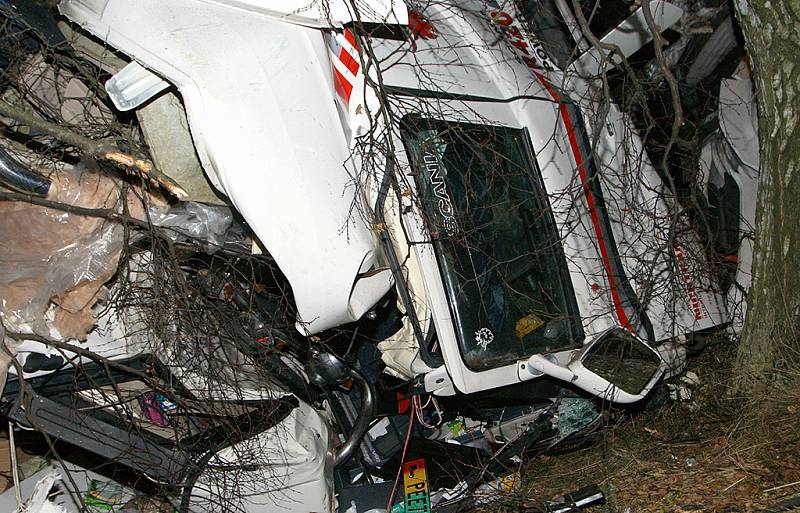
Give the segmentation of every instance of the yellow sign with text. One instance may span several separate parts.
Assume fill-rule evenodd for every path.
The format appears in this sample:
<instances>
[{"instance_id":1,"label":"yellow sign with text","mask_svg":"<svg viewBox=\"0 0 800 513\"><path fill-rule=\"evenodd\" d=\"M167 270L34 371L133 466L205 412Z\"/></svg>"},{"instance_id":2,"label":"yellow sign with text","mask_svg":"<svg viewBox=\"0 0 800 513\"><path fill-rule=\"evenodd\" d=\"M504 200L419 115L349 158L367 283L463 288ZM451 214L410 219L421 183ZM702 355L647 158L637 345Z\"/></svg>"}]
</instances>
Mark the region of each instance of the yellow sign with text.
<instances>
[{"instance_id":1,"label":"yellow sign with text","mask_svg":"<svg viewBox=\"0 0 800 513\"><path fill-rule=\"evenodd\" d=\"M403 467L405 506L405 513L430 513L431 509L429 491L429 486L424 459L417 459L404 464Z\"/></svg>"}]
</instances>

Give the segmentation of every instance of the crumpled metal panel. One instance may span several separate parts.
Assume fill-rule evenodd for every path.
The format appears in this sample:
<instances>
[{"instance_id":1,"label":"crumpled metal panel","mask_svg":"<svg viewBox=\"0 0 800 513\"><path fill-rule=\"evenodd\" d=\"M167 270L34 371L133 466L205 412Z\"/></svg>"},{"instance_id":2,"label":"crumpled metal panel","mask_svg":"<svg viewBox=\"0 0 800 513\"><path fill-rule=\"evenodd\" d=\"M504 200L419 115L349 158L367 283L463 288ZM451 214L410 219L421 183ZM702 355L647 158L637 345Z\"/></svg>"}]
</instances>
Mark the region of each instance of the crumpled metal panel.
<instances>
[{"instance_id":1,"label":"crumpled metal panel","mask_svg":"<svg viewBox=\"0 0 800 513\"><path fill-rule=\"evenodd\" d=\"M313 333L357 319L386 293L392 284L390 273L382 272L357 279L376 265L374 232L358 213L361 201L352 182L353 170L344 167L350 156L333 97L329 62L320 31L262 16L250 12L192 0L160 0L89 2L85 0L66 0L60 5L61 13L179 87L198 155L213 184L231 199L291 283L303 329Z\"/></svg>"}]
</instances>

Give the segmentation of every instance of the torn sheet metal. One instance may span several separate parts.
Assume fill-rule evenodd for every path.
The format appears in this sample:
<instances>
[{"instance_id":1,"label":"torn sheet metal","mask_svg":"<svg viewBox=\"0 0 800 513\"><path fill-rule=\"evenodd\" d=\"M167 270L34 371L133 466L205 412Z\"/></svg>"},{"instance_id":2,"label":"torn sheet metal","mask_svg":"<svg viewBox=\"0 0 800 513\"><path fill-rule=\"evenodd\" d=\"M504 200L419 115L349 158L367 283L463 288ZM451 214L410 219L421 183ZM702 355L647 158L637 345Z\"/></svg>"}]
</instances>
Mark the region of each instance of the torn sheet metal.
<instances>
[{"instance_id":1,"label":"torn sheet metal","mask_svg":"<svg viewBox=\"0 0 800 513\"><path fill-rule=\"evenodd\" d=\"M722 198L721 210L729 209L739 216L734 225L726 228L727 232L736 232L736 254L724 256L736 263L735 283L729 287L725 301L731 323L731 329L738 333L742 329L747 309L747 294L751 285L753 256L760 160L758 140L758 118L755 97L748 67L743 63L732 78L722 79L720 85L718 118L720 130L704 141L699 162L705 189L703 193L710 197L712 189Z\"/></svg>"},{"instance_id":2,"label":"torn sheet metal","mask_svg":"<svg viewBox=\"0 0 800 513\"><path fill-rule=\"evenodd\" d=\"M133 3L116 0L68 1L60 3L62 13L177 86L183 98L198 155L213 184L230 198L291 283L303 330L313 333L361 318L392 286L391 272L379 271L374 232L363 217L368 212L353 181L357 171L347 168L350 155L333 96L328 51L319 31L217 4L180 0L169 2L150 0Z\"/></svg>"},{"instance_id":3,"label":"torn sheet metal","mask_svg":"<svg viewBox=\"0 0 800 513\"><path fill-rule=\"evenodd\" d=\"M219 451L216 456L216 465L211 465L200 475L192 490L189 511L197 513L214 510L220 505L212 502L214 497L224 497L231 494L226 476L225 466L249 465L253 470L240 473L236 484L238 500L232 508L251 513L270 513L277 511L289 513L330 512L335 510L333 503L333 461L329 446L329 429L325 420L316 409L302 402L281 424L248 440Z\"/></svg>"}]
</instances>

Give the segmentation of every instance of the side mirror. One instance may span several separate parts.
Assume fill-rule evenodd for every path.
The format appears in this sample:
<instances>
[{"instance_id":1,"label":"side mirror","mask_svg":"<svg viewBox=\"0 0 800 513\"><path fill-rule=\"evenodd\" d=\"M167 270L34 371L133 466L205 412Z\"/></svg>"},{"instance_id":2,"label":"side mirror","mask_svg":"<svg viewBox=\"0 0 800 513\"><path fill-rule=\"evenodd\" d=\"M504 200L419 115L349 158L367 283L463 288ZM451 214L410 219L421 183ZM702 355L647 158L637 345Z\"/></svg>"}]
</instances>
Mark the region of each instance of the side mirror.
<instances>
[{"instance_id":1,"label":"side mirror","mask_svg":"<svg viewBox=\"0 0 800 513\"><path fill-rule=\"evenodd\" d=\"M667 369L667 365L657 351L627 331L619 328L614 328L605 332L595 340L575 354L571 362L565 366L560 364L550 355L534 355L520 365L520 379L526 380L543 375L547 375L571 383L585 391L613 402L622 403L633 403L645 397Z\"/></svg>"},{"instance_id":2,"label":"side mirror","mask_svg":"<svg viewBox=\"0 0 800 513\"><path fill-rule=\"evenodd\" d=\"M579 75L589 78L598 76L606 66L616 66L621 62L623 57L627 58L647 44L654 38L645 18L643 8L641 7L611 31L601 38L603 45L612 45L618 49L609 59L609 50L592 47L581 55L571 66ZM683 14L683 10L676 6L663 0L650 0L650 8L656 25L660 31L664 31L678 21Z\"/></svg>"}]
</instances>

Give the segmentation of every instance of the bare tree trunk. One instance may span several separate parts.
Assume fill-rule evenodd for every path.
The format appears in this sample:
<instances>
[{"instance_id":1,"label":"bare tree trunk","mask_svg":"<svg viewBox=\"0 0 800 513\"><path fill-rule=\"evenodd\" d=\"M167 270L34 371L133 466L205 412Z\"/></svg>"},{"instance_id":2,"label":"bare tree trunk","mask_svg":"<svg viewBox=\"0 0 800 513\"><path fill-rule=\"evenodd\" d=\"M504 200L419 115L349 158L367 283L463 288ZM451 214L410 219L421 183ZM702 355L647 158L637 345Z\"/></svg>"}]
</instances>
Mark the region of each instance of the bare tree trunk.
<instances>
[{"instance_id":1,"label":"bare tree trunk","mask_svg":"<svg viewBox=\"0 0 800 513\"><path fill-rule=\"evenodd\" d=\"M754 82L759 105L761 179L757 211L755 257L748 311L743 336L739 346L736 372L741 391L755 393L779 374L792 370L800 371L800 242L800 131L797 126L800 112L800 0L734 0L738 17L743 30L754 73Z\"/></svg>"}]
</instances>

